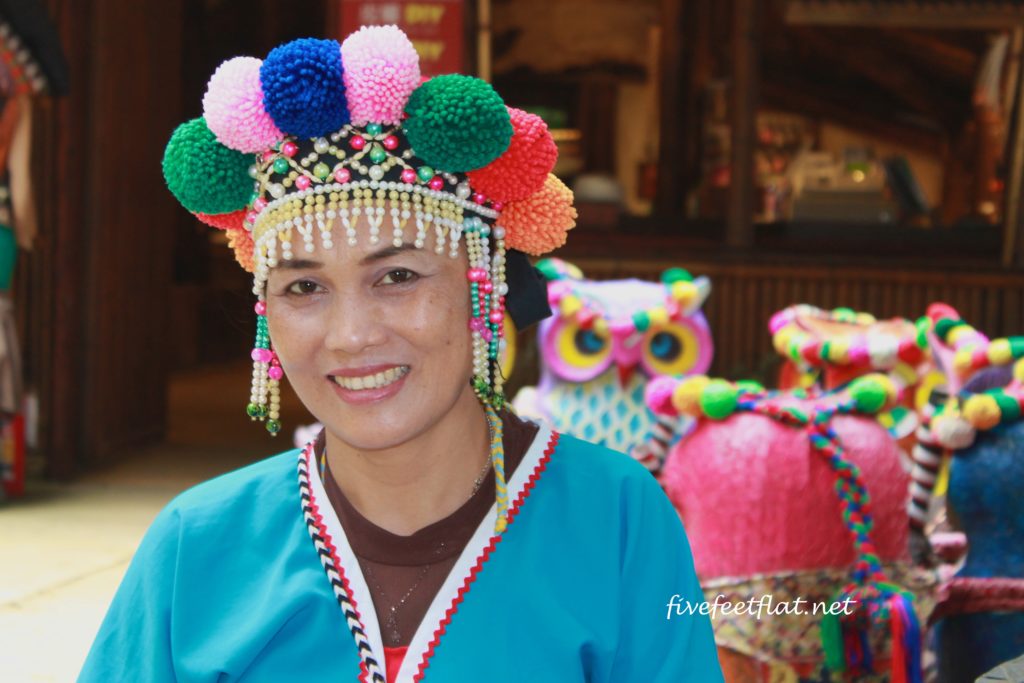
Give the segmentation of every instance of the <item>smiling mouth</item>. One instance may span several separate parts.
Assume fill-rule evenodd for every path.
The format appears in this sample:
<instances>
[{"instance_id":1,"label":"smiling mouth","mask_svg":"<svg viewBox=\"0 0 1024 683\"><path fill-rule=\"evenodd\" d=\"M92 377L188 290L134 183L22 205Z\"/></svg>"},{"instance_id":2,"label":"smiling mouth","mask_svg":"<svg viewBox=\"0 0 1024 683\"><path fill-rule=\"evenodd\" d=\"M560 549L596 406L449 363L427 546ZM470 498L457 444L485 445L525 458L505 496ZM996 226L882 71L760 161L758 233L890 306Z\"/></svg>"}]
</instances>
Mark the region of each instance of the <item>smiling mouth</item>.
<instances>
[{"instance_id":1,"label":"smiling mouth","mask_svg":"<svg viewBox=\"0 0 1024 683\"><path fill-rule=\"evenodd\" d=\"M398 366L382 372L360 377L342 377L333 375L329 376L337 385L347 390L355 391L377 389L390 385L405 376L410 370L409 366Z\"/></svg>"}]
</instances>

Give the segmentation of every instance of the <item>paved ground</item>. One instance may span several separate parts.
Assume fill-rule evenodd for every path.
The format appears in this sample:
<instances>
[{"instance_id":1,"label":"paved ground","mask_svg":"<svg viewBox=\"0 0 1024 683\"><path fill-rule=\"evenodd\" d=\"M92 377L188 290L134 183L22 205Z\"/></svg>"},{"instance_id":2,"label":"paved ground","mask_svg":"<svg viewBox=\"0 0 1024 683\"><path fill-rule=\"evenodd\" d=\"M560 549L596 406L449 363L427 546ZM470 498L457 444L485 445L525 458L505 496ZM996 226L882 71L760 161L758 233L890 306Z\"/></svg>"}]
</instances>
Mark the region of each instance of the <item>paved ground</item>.
<instances>
[{"instance_id":1,"label":"paved ground","mask_svg":"<svg viewBox=\"0 0 1024 683\"><path fill-rule=\"evenodd\" d=\"M131 455L109 470L88 475L73 483L64 485L30 480L26 497L0 504L0 681L6 683L73 682L112 596L145 529L164 504L182 490L198 482L290 447L290 437L271 438L260 428L251 424L243 412L251 366L240 365L192 373L175 379L171 389L168 439L165 444ZM287 430L306 418L293 397L286 395L284 417Z\"/></svg>"}]
</instances>

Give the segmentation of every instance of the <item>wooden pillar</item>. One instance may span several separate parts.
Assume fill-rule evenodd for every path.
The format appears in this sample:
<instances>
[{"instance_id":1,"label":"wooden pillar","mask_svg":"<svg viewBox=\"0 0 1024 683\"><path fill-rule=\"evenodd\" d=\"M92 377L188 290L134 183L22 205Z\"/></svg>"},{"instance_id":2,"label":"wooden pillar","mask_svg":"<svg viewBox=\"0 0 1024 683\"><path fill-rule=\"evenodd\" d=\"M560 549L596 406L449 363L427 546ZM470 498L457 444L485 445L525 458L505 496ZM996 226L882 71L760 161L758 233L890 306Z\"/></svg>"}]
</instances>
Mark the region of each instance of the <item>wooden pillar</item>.
<instances>
[{"instance_id":1,"label":"wooden pillar","mask_svg":"<svg viewBox=\"0 0 1024 683\"><path fill-rule=\"evenodd\" d=\"M1024 213L1021 206L1024 196L1024 68L1015 70L1018 75L1015 99L1015 118L1012 128L1013 137L1009 152L1010 171L1006 190L1006 209L1004 215L1004 237L1002 253L1002 264L1006 267L1024 268ZM1019 27L1015 32L1013 43L1015 52L1010 59L1021 60L1019 52L1023 30Z\"/></svg>"},{"instance_id":2,"label":"wooden pillar","mask_svg":"<svg viewBox=\"0 0 1024 683\"><path fill-rule=\"evenodd\" d=\"M733 0L733 41L732 48L733 62L732 153L730 199L726 228L726 242L729 246L743 248L753 245L753 219L755 204L754 157L756 142L755 124L758 100L761 15L761 0Z\"/></svg>"},{"instance_id":3,"label":"wooden pillar","mask_svg":"<svg viewBox=\"0 0 1024 683\"><path fill-rule=\"evenodd\" d=\"M658 98L659 114L657 187L654 203L654 213L667 216L682 214L682 198L684 194L683 158L685 127L691 123L686 116L686 94L689 74L684 57L685 37L686 33L683 12L685 0L661 0L661 18L662 34L660 42Z\"/></svg>"},{"instance_id":4,"label":"wooden pillar","mask_svg":"<svg viewBox=\"0 0 1024 683\"><path fill-rule=\"evenodd\" d=\"M182 27L180 3L139 3L132 0L51 0L48 4L70 62L70 95L39 110L38 168L41 247L28 265L40 287L31 293L39 324L29 331L33 367L40 399L40 432L49 476L66 479L90 464L106 462L114 454L161 439L166 419L167 315L174 229L181 211L164 187L160 165L162 150L175 126L183 120L181 101Z\"/></svg>"}]
</instances>

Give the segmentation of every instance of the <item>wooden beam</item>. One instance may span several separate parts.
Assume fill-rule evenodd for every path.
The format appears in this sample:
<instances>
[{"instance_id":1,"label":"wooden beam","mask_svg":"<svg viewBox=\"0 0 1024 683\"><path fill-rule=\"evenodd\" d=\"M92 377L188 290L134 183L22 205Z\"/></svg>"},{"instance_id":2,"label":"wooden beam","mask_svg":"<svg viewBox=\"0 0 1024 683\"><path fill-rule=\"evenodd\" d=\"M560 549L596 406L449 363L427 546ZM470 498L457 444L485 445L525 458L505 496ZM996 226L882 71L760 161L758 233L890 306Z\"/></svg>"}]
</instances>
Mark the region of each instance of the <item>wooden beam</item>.
<instances>
[{"instance_id":1,"label":"wooden beam","mask_svg":"<svg viewBox=\"0 0 1024 683\"><path fill-rule=\"evenodd\" d=\"M1024 22L1024 6L1008 2L973 3L935 2L906 2L902 3L858 2L854 0L789 0L786 5L785 19L786 23L823 26L856 26L899 27L929 29L953 29L994 30L1010 28Z\"/></svg>"},{"instance_id":2,"label":"wooden beam","mask_svg":"<svg viewBox=\"0 0 1024 683\"><path fill-rule=\"evenodd\" d=\"M761 8L761 0L733 0L733 27L732 132L730 202L726 226L726 242L729 246L744 248L752 246L754 241L753 224L756 197L754 157L756 148L756 117L759 99Z\"/></svg>"}]
</instances>

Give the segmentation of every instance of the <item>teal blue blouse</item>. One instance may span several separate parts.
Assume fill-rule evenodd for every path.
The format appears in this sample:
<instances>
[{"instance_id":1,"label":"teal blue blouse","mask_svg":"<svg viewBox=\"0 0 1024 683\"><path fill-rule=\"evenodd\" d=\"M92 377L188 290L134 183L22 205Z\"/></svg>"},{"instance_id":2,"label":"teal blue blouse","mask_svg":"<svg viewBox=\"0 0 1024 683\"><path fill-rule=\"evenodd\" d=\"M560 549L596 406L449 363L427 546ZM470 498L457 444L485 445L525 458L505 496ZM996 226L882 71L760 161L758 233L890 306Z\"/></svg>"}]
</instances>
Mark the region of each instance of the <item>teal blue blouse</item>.
<instances>
[{"instance_id":1,"label":"teal blue blouse","mask_svg":"<svg viewBox=\"0 0 1024 683\"><path fill-rule=\"evenodd\" d=\"M542 428L509 483L511 522L500 538L493 535L496 512L493 507L456 563L413 638L396 680L450 682L717 682L722 680L709 618L698 613L666 618L671 598L703 601L683 526L654 478L640 465L618 453ZM314 546L301 507L296 464L307 455L290 451L195 487L171 502L158 516L139 547L96 638L79 679L85 682L144 681L352 681L364 679L356 646ZM384 663L383 649L369 590L313 466L311 492L324 534L329 537L377 662Z\"/></svg>"}]
</instances>

